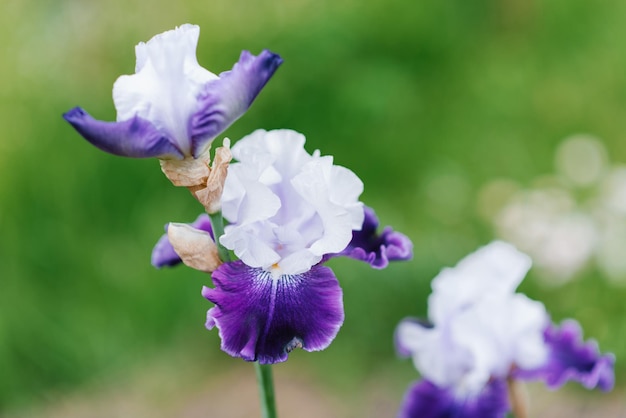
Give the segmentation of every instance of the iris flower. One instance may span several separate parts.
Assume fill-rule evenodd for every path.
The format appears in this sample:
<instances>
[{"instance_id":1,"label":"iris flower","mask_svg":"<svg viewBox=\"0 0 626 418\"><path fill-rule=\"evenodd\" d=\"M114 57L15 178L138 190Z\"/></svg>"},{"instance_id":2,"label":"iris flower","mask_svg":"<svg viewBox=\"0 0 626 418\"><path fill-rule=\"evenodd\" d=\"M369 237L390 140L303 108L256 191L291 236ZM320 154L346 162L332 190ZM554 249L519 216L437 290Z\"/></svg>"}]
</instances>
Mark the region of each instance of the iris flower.
<instances>
[{"instance_id":1,"label":"iris flower","mask_svg":"<svg viewBox=\"0 0 626 418\"><path fill-rule=\"evenodd\" d=\"M454 268L444 269L432 282L433 291L429 298L428 321L406 319L399 324L395 336L398 353L411 358L424 379L412 385L407 392L398 416L404 418L489 418L504 417L511 407L507 398L507 385L516 379L541 379L554 390L569 380L578 381L589 389L597 387L606 391L612 389L614 382L614 355L600 354L595 341L583 342L580 326L573 320L564 321L560 326L553 325L544 305L515 291L531 266L530 258L505 242L494 242L465 258Z\"/></svg>"},{"instance_id":2,"label":"iris flower","mask_svg":"<svg viewBox=\"0 0 626 418\"><path fill-rule=\"evenodd\" d=\"M64 118L86 139L95 146L111 154L135 158L154 157L165 160L199 159L207 152L211 141L243 114L282 62L279 56L266 50L255 56L247 51L242 52L239 60L231 70L217 75L205 69L198 64L195 53L199 36L199 26L187 24L155 36L146 43L140 43L135 47L136 63L135 74L119 76L113 87L113 98L117 112L117 122L107 122L96 120L79 106L64 114Z\"/></svg>"},{"instance_id":3,"label":"iris flower","mask_svg":"<svg viewBox=\"0 0 626 418\"><path fill-rule=\"evenodd\" d=\"M390 260L408 260L412 255L412 244L406 236L387 228L381 234L377 234L378 221L374 212L358 200L364 188L361 181L351 170L334 164L332 156L321 156L318 150L311 155L304 150L305 137L299 133L288 130L265 131L257 130L235 144L231 151L237 162L229 166L221 202L223 215L228 224L218 241L240 259L223 263L212 272L213 288L205 287L202 292L204 297L216 305L208 310L206 327L218 329L223 350L232 356L267 364L285 361L294 348L316 351L326 348L335 337L344 320L342 291L332 270L322 263L335 256L346 256L367 262L374 268L385 268ZM194 228L173 223L168 229L168 239L162 238L154 249L153 262L154 266L173 265L177 260L171 257L170 245L185 263L191 266L211 265L209 237L212 233L201 216ZM176 238L182 227L185 236L197 235L199 245L189 246L190 240ZM202 257L209 261L197 263Z\"/></svg>"}]
</instances>

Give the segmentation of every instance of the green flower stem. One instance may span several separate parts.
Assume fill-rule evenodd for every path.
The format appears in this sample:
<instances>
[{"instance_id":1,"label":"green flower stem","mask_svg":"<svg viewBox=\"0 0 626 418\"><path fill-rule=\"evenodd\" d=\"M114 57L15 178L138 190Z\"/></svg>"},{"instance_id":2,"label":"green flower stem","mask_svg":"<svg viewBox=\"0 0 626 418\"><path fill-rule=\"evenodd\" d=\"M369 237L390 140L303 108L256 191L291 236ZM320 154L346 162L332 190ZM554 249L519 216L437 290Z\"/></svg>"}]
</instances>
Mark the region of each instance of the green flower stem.
<instances>
[{"instance_id":1,"label":"green flower stem","mask_svg":"<svg viewBox=\"0 0 626 418\"><path fill-rule=\"evenodd\" d=\"M262 414L263 418L277 418L271 365L262 365L257 362L254 362L259 389L259 393L261 400ZM217 246L219 256L222 261L227 262L231 260L230 253L224 246L219 243L219 237L224 234L224 222L221 212L217 212L209 215L213 232Z\"/></svg>"},{"instance_id":2,"label":"green flower stem","mask_svg":"<svg viewBox=\"0 0 626 418\"><path fill-rule=\"evenodd\" d=\"M218 254L220 258L223 262L227 262L231 261L230 253L224 246L220 244L219 239L224 233L224 223L221 211L217 212L209 215L212 229L215 240L218 250Z\"/></svg>"},{"instance_id":3,"label":"green flower stem","mask_svg":"<svg viewBox=\"0 0 626 418\"><path fill-rule=\"evenodd\" d=\"M262 417L265 418L277 418L274 389L272 374L271 365L262 365L254 361L254 365L256 372L259 389L259 394L261 399Z\"/></svg>"}]
</instances>

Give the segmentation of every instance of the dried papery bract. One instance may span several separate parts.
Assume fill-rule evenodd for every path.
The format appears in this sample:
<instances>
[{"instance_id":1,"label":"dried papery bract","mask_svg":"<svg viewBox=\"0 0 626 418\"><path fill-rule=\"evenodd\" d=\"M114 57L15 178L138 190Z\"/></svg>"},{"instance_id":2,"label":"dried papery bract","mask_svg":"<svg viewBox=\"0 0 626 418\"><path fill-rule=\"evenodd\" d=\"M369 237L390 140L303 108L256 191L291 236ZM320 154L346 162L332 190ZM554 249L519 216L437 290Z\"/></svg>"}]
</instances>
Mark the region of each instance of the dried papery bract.
<instances>
[{"instance_id":1,"label":"dried papery bract","mask_svg":"<svg viewBox=\"0 0 626 418\"><path fill-rule=\"evenodd\" d=\"M177 254L179 255L184 264L192 268L205 272L210 273L217 269L222 263L219 257L217 247L215 243L208 232L194 228L186 224L176 223L170 223L167 231L169 240Z\"/></svg>"},{"instance_id":2,"label":"dried papery bract","mask_svg":"<svg viewBox=\"0 0 626 418\"><path fill-rule=\"evenodd\" d=\"M218 147L215 152L215 156L212 167L211 164L209 148L198 158L186 158L182 160L162 159L160 162L162 171L175 186L183 187L187 187L194 197L204 206L207 213L212 214L217 212L221 209L221 205L220 201L229 164L232 158L230 150L230 140L225 138L222 147Z\"/></svg>"},{"instance_id":3,"label":"dried papery bract","mask_svg":"<svg viewBox=\"0 0 626 418\"><path fill-rule=\"evenodd\" d=\"M191 188L202 187L206 182L210 173L210 150L207 150L203 155L198 158L186 158L181 160L169 159L159 159L161 167L163 172L173 185L180 187L186 187Z\"/></svg>"},{"instance_id":4,"label":"dried papery bract","mask_svg":"<svg viewBox=\"0 0 626 418\"><path fill-rule=\"evenodd\" d=\"M230 141L227 137L223 142L223 146L216 149L215 157L206 182L204 187L196 189L189 188L196 199L204 206L207 213L212 214L219 212L221 209L221 198L229 166L232 156L230 149Z\"/></svg>"}]
</instances>

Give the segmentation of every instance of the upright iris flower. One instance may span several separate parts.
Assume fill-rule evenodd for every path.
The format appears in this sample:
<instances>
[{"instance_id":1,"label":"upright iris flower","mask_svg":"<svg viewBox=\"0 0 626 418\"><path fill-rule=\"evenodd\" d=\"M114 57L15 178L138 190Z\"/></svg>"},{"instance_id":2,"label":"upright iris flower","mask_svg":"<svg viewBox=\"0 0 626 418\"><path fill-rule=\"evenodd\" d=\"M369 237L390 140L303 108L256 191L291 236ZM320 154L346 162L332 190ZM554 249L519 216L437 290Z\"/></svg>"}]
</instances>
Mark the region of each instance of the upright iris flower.
<instances>
[{"instance_id":1,"label":"upright iris flower","mask_svg":"<svg viewBox=\"0 0 626 418\"><path fill-rule=\"evenodd\" d=\"M344 319L341 288L331 269L321 264L329 258L342 255L368 262L373 268L385 268L389 261L409 259L412 255L412 244L406 236L386 228L379 236L376 231L378 224L375 214L358 200L364 185L352 171L333 164L332 156L321 156L318 150L311 155L304 150L305 137L297 132L286 130L265 131L258 130L234 144L232 153L237 162L229 166L221 202L223 216L228 222L223 235L218 238L220 243L235 254L240 260L223 263L211 273L215 288L205 287L202 292L204 297L216 305L208 311L206 327L218 327L224 351L233 356L266 364L285 361L294 347L312 351L325 349L335 337ZM210 232L201 219L196 222L197 229L175 224L168 227L169 242L162 239L155 248L152 262L157 266L175 264L167 245L171 245L186 264L198 268L198 259L212 259L206 249L193 251L200 247L208 248ZM203 245L190 248L188 239L177 239L177 233L185 228L184 236L202 236Z\"/></svg>"},{"instance_id":2,"label":"upright iris flower","mask_svg":"<svg viewBox=\"0 0 626 418\"><path fill-rule=\"evenodd\" d=\"M601 355L595 342L583 342L580 326L573 320L564 321L559 327L552 324L543 304L514 292L531 266L530 258L505 242L494 242L463 259L455 268L444 269L432 282L433 291L429 299L429 321L407 319L401 322L396 331L396 341L399 354L412 357L416 367L424 379L414 384L407 393L398 416L402 418L489 418L504 417L513 405L507 397L507 391L516 379L542 379L554 390L569 380L576 380L588 388L598 387L606 391L613 387L614 379L613 369L614 359L612 354Z\"/></svg>"},{"instance_id":3,"label":"upright iris flower","mask_svg":"<svg viewBox=\"0 0 626 418\"><path fill-rule=\"evenodd\" d=\"M210 213L218 211L217 202L221 193L226 167L230 158L228 147L218 149L213 167L209 166L210 160L209 152L211 142L247 110L257 95L283 61L279 56L266 50L255 56L246 51L242 52L239 60L231 70L217 75L210 72L199 65L195 55L199 34L199 26L187 24L155 36L146 43L136 45L136 74L119 76L113 87L113 98L117 112L117 122L98 121L78 106L63 116L84 138L97 147L112 154L134 158L155 157L160 158L162 170L174 185L187 187Z\"/></svg>"}]
</instances>

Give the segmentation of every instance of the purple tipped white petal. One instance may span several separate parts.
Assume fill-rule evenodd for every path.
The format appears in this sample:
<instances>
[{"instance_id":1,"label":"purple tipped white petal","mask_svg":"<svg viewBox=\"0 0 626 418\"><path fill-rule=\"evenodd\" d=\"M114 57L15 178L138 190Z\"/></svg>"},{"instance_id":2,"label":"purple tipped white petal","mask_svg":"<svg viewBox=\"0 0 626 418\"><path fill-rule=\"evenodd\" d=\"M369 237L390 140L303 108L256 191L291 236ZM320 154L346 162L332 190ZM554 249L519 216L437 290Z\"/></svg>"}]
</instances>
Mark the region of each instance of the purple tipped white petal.
<instances>
[{"instance_id":1,"label":"purple tipped white petal","mask_svg":"<svg viewBox=\"0 0 626 418\"><path fill-rule=\"evenodd\" d=\"M285 361L293 348L302 348L308 351L315 351L324 349L332 342L343 322L344 316L341 289L332 271L328 267L316 266L304 274L276 276L262 269L247 267L241 260L221 265L212 275L215 288L204 288L202 293L204 297L216 305L207 312L207 329L217 327L222 341L222 350L232 356L267 364Z\"/></svg>"},{"instance_id":2,"label":"purple tipped white petal","mask_svg":"<svg viewBox=\"0 0 626 418\"><path fill-rule=\"evenodd\" d=\"M575 320L565 320L559 327L551 325L545 329L544 338L549 350L549 356L547 362L541 367L533 369L524 369L523 367L516 371L516 376L522 378L541 379L552 389L556 389L571 380L579 382L588 389L599 388L604 391L610 391L614 385L614 366L615 358L613 354L601 354L595 341L591 340L586 342L582 340L582 331L580 325Z\"/></svg>"},{"instance_id":3,"label":"purple tipped white petal","mask_svg":"<svg viewBox=\"0 0 626 418\"><path fill-rule=\"evenodd\" d=\"M165 227L166 233L162 235L153 249L151 257L151 263L154 267L159 268L167 266L169 267L174 266L182 262L181 258L175 251L169 240L167 232L168 226L170 224L166 224ZM201 214L194 222L190 224L192 227L209 233L213 239L213 234L209 216L206 214Z\"/></svg>"},{"instance_id":4,"label":"purple tipped white petal","mask_svg":"<svg viewBox=\"0 0 626 418\"><path fill-rule=\"evenodd\" d=\"M379 225L378 219L373 209L365 206L364 211L365 215L363 224L360 230L356 230L352 232L352 239L347 248L337 255L341 255L366 262L372 267L378 269L386 268L390 261L398 261L411 259L413 255L413 245L411 241L408 237L401 233L394 231L389 227L385 227L381 234L376 233Z\"/></svg>"},{"instance_id":5,"label":"purple tipped white petal","mask_svg":"<svg viewBox=\"0 0 626 418\"><path fill-rule=\"evenodd\" d=\"M245 50L233 69L218 76L200 66L195 57L199 34L199 26L187 24L155 36L146 43L136 45L136 74L119 76L113 87L113 98L117 112L117 123L101 122L92 118L79 107L63 115L86 139L99 148L112 154L138 158L153 157L164 159L198 158L205 151L212 140L243 114L282 61L278 55L265 50L256 58Z\"/></svg>"},{"instance_id":6,"label":"purple tipped white petal","mask_svg":"<svg viewBox=\"0 0 626 418\"><path fill-rule=\"evenodd\" d=\"M413 384L406 393L397 417L402 418L503 418L509 410L506 381L496 379L487 384L479 393L473 396L457 396L452 389L439 387L427 380L423 380Z\"/></svg>"},{"instance_id":7,"label":"purple tipped white petal","mask_svg":"<svg viewBox=\"0 0 626 418\"><path fill-rule=\"evenodd\" d=\"M190 127L190 134L192 142L192 152L195 157L201 154L209 142L228 127L246 111L259 93L283 61L280 56L264 49L257 57L246 51L242 52L239 60L233 67L231 71L221 73L219 79L207 84L199 97L199 109L191 116Z\"/></svg>"},{"instance_id":8,"label":"purple tipped white petal","mask_svg":"<svg viewBox=\"0 0 626 418\"><path fill-rule=\"evenodd\" d=\"M189 129L189 119L199 108L198 97L209 82L218 79L216 75L201 67L198 63L195 55L200 30L198 26L187 24L155 36L146 43L139 43L136 48L137 63L136 74L120 76L113 86L113 98L117 111L117 121L123 121L138 116L150 121L161 131L168 135L186 155L190 155L192 146Z\"/></svg>"},{"instance_id":9,"label":"purple tipped white petal","mask_svg":"<svg viewBox=\"0 0 626 418\"><path fill-rule=\"evenodd\" d=\"M84 138L95 146L106 152L116 155L137 158L147 158L152 157L178 159L183 158L183 153L170 137L158 129L149 121L137 116L131 118L122 122L107 122L96 120L80 107L76 107L63 115L64 119L70 123Z\"/></svg>"}]
</instances>

